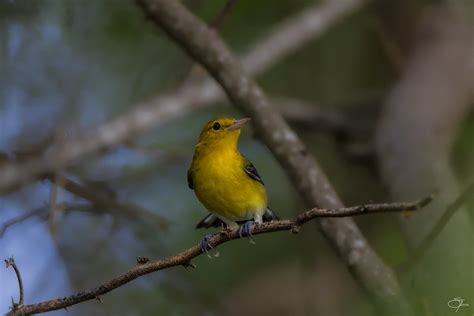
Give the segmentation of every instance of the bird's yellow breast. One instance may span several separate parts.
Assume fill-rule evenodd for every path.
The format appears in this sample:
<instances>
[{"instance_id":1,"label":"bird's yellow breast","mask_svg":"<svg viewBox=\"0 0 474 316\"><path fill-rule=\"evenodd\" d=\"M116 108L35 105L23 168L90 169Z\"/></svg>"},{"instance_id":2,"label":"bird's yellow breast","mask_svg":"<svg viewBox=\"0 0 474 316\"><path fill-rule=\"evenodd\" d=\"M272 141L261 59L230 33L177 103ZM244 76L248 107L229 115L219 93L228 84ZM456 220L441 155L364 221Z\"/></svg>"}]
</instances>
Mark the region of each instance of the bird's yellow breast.
<instances>
[{"instance_id":1,"label":"bird's yellow breast","mask_svg":"<svg viewBox=\"0 0 474 316\"><path fill-rule=\"evenodd\" d=\"M249 177L244 169L245 160L236 149L230 149L202 152L194 157L191 167L194 190L196 195L202 204L211 212L221 218L231 221L239 221L254 218L255 213L261 215L265 212L267 204L267 199L264 186L259 182Z\"/></svg>"}]
</instances>

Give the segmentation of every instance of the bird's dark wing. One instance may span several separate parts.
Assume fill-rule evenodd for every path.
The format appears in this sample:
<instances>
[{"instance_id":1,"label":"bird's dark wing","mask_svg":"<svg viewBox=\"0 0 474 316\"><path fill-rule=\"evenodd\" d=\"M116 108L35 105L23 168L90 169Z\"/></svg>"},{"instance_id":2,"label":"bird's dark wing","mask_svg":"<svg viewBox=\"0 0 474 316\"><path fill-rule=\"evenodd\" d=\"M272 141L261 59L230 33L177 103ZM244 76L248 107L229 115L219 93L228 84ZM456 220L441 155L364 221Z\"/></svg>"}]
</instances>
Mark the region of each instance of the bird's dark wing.
<instances>
[{"instance_id":1,"label":"bird's dark wing","mask_svg":"<svg viewBox=\"0 0 474 316\"><path fill-rule=\"evenodd\" d=\"M225 226L224 222L222 221L216 216L212 214L209 214L196 225L196 229L203 228L220 227Z\"/></svg>"},{"instance_id":2,"label":"bird's dark wing","mask_svg":"<svg viewBox=\"0 0 474 316\"><path fill-rule=\"evenodd\" d=\"M190 168L187 173L187 175L188 187L193 190L194 189L193 184L192 174Z\"/></svg>"},{"instance_id":3,"label":"bird's dark wing","mask_svg":"<svg viewBox=\"0 0 474 316\"><path fill-rule=\"evenodd\" d=\"M245 159L244 166L244 170L247 174L250 177L255 180L259 182L263 185L264 184L257 170L251 162L244 156L242 157Z\"/></svg>"}]
</instances>

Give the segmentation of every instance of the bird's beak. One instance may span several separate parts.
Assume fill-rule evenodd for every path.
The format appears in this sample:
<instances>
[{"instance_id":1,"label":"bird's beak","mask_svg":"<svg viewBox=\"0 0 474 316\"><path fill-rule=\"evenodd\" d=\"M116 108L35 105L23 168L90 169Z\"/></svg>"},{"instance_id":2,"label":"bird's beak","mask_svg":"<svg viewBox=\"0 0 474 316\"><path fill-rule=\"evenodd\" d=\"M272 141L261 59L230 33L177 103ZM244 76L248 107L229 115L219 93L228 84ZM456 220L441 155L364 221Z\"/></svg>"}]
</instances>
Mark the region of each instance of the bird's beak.
<instances>
[{"instance_id":1,"label":"bird's beak","mask_svg":"<svg viewBox=\"0 0 474 316\"><path fill-rule=\"evenodd\" d=\"M239 120L238 120L234 123L228 127L227 126L227 130L237 130L239 129L245 124L252 119L248 118L244 118Z\"/></svg>"}]
</instances>

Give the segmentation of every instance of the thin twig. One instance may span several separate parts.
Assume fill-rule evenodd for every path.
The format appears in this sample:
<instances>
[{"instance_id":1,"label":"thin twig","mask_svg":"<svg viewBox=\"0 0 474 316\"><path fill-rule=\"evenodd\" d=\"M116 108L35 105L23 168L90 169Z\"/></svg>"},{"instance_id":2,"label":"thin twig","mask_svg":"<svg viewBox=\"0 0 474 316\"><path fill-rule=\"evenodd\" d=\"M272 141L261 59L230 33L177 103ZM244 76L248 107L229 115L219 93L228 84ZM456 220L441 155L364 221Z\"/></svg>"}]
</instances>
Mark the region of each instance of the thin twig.
<instances>
[{"instance_id":1,"label":"thin twig","mask_svg":"<svg viewBox=\"0 0 474 316\"><path fill-rule=\"evenodd\" d=\"M12 226L16 224L20 223L30 218L37 216L46 215L47 211L47 206L45 206L32 210L12 219L7 221L3 223L0 229L0 238L3 237L4 233Z\"/></svg>"},{"instance_id":2,"label":"thin twig","mask_svg":"<svg viewBox=\"0 0 474 316\"><path fill-rule=\"evenodd\" d=\"M420 243L412 253L413 254L409 257L397 267L397 272L404 272L415 266L420 260L431 246L440 234L446 225L452 217L461 207L465 203L471 198L473 198L474 188L474 181L459 195L453 203L449 205L443 214L436 223L432 230L429 233Z\"/></svg>"},{"instance_id":3,"label":"thin twig","mask_svg":"<svg viewBox=\"0 0 474 316\"><path fill-rule=\"evenodd\" d=\"M130 270L94 288L66 297L50 300L35 304L27 305L8 313L9 316L18 315L27 315L37 313L42 313L68 307L88 300L92 300L128 283L137 278L157 271L166 269L177 266L182 266L186 268L195 267L190 261L203 253L199 244L177 254L163 259L153 260L143 257L137 258L137 264ZM287 231L298 232L300 226L314 219L322 217L336 217L349 216L387 212L397 212L409 210L416 211L432 201L432 196L410 203L389 203L373 204L335 209L314 208L302 213L293 220L284 220L268 222L261 224L255 224L252 229L252 235L255 235L279 231ZM239 229L225 230L212 236L209 240L209 245L214 249L226 242L240 238Z\"/></svg>"},{"instance_id":4,"label":"thin twig","mask_svg":"<svg viewBox=\"0 0 474 316\"><path fill-rule=\"evenodd\" d=\"M5 259L6 268L12 267L14 270L17 278L19 289L19 301L18 303L14 303L12 298L12 304L11 311L14 312L23 307L24 301L24 292L22 280L20 272L12 256L11 258Z\"/></svg>"},{"instance_id":5,"label":"thin twig","mask_svg":"<svg viewBox=\"0 0 474 316\"><path fill-rule=\"evenodd\" d=\"M421 209L432 201L435 195L431 195L429 196L414 202L406 202L384 203L371 204L349 207L345 207L332 209L314 208L303 213L298 216L295 221L298 225L298 226L316 217L343 217L367 214L379 213L411 211L415 211Z\"/></svg>"},{"instance_id":6,"label":"thin twig","mask_svg":"<svg viewBox=\"0 0 474 316\"><path fill-rule=\"evenodd\" d=\"M209 23L209 26L214 29L217 30L220 28L225 18L227 17L234 7L237 1L238 0L227 0L226 4L224 6L217 16Z\"/></svg>"}]
</instances>

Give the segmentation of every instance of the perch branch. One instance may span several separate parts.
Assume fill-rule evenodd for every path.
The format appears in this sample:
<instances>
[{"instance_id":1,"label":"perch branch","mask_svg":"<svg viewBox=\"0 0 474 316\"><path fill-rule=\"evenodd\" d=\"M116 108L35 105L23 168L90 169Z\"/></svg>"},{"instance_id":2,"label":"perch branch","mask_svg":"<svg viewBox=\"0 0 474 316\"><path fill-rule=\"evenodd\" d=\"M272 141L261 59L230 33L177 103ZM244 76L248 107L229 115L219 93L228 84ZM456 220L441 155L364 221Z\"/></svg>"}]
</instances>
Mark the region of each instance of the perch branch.
<instances>
[{"instance_id":1,"label":"perch branch","mask_svg":"<svg viewBox=\"0 0 474 316\"><path fill-rule=\"evenodd\" d=\"M11 258L5 259L5 262L6 268L12 267L14 270L17 278L19 289L19 301L18 303L14 303L12 297L12 305L11 309L13 312L23 307L24 301L24 292L22 280L20 272L12 256Z\"/></svg>"},{"instance_id":2,"label":"perch branch","mask_svg":"<svg viewBox=\"0 0 474 316\"><path fill-rule=\"evenodd\" d=\"M18 308L9 312L7 316L37 314L65 308L89 300L100 299L101 296L111 291L128 283L137 278L157 271L166 269L177 266L193 267L191 260L203 253L199 245L196 245L175 255L163 259L153 260L143 257L137 258L137 264L130 270L94 288L66 297L54 299L35 304L27 305ZM389 203L373 204L335 209L330 209L314 208L302 213L292 220L285 220L268 222L254 225L252 229L252 234L255 235L279 231L286 231L290 230L295 233L298 232L299 227L316 218L325 217L338 217L387 212L398 212L408 210L416 211L432 201L432 197L428 197L411 203ZM220 245L231 240L240 238L238 229L226 230L216 234L209 239L209 245L215 249Z\"/></svg>"},{"instance_id":3,"label":"perch branch","mask_svg":"<svg viewBox=\"0 0 474 316\"><path fill-rule=\"evenodd\" d=\"M90 155L107 149L130 140L152 128L159 126L199 108L208 107L223 97L222 92L212 80L207 79L191 86L186 86L171 94L162 95L132 106L132 110L78 137L69 139L65 142L54 141L42 155L30 158L22 162L4 164L0 171L0 193L16 189L20 186L45 174L74 163ZM363 0L346 0L344 1L329 1L309 7L303 11L285 20L271 31L268 37L262 40L247 54L243 58L243 65L250 74L257 75L263 72L282 59L300 48L307 42L320 36L329 28L342 18L362 7L367 2Z\"/></svg>"}]
</instances>

